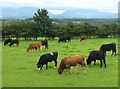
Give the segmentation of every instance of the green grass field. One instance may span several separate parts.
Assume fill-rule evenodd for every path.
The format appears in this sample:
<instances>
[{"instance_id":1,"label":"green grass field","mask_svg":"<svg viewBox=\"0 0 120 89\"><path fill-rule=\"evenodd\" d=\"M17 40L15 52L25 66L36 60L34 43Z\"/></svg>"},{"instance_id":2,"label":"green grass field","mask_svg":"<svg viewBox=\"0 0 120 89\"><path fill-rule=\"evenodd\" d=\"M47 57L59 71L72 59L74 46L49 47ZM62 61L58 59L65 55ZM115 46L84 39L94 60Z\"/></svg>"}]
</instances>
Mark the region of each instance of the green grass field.
<instances>
[{"instance_id":1,"label":"green grass field","mask_svg":"<svg viewBox=\"0 0 120 89\"><path fill-rule=\"evenodd\" d=\"M2 45L2 86L5 87L118 87L118 62L115 61L118 60L118 38L107 38L103 39L101 38L97 38L95 39L87 39L86 41L80 42L79 39L73 39L72 42L68 43L57 43L57 40L49 40L49 49L44 49L44 46L42 51L38 51L26 52L26 49L31 42L36 42L34 41L20 41L20 45L18 46L13 46L11 47ZM111 56L111 52L107 52L106 60L107 62L107 68L104 68L104 64L102 68L100 68L100 64L98 60L97 63L98 64L94 66L92 62L92 64L88 66L87 64L86 69L87 73L85 76L82 69L81 68L79 76L77 73L78 67L79 66L73 67L71 68L72 72L72 74L65 75L65 70L62 75L58 75L57 69L54 69L54 62L49 63L48 66L48 70L45 69L45 65L41 71L38 71L36 65L36 64L38 61L40 56L43 54L51 52L56 51L59 53L58 60L58 68L61 60L61 59L67 56L76 55L80 55L80 54L84 55L85 59L87 59L89 52L93 50L98 50L100 46L104 43L112 43L110 42L115 42L117 45L117 56Z\"/></svg>"}]
</instances>

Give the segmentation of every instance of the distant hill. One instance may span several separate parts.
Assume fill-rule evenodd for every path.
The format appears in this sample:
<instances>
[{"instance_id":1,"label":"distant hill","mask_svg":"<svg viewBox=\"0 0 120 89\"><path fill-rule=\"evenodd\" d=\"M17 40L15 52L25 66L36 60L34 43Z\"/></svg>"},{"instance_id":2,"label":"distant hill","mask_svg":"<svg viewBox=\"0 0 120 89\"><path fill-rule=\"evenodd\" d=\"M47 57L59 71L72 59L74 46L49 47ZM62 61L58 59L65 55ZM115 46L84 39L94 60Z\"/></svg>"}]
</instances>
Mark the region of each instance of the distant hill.
<instances>
[{"instance_id":1,"label":"distant hill","mask_svg":"<svg viewBox=\"0 0 120 89\"><path fill-rule=\"evenodd\" d=\"M117 18L118 16L118 14L117 13L113 13L101 12L96 10L86 9L74 9L72 10L66 10L64 13L56 15L51 13L49 13L49 16L52 18L67 18L65 17L70 18ZM5 20L6 18L9 19L23 19L32 17L37 10L39 8L31 7L23 7L19 8L15 8L17 9L13 8L2 8L2 16Z\"/></svg>"},{"instance_id":2,"label":"distant hill","mask_svg":"<svg viewBox=\"0 0 120 89\"><path fill-rule=\"evenodd\" d=\"M28 18L32 17L35 12L36 12L37 8L31 7L23 7L19 8L15 8L17 9L11 8L3 8L2 11L3 18L9 18L11 19L16 18L14 19L19 18Z\"/></svg>"},{"instance_id":3,"label":"distant hill","mask_svg":"<svg viewBox=\"0 0 120 89\"><path fill-rule=\"evenodd\" d=\"M118 14L116 13L115 13L101 12L96 10L86 9L78 9L74 10L68 10L62 14L60 15L63 17L68 17L81 18L117 18Z\"/></svg>"}]
</instances>

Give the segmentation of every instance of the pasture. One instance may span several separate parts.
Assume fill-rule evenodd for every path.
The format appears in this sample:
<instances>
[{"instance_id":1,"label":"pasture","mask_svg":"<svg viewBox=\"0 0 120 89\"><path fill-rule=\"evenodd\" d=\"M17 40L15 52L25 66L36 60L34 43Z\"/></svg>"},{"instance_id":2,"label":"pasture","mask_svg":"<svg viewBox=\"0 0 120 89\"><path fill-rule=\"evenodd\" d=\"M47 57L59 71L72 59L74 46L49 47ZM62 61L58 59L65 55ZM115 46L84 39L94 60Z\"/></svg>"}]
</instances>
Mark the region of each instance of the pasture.
<instances>
[{"instance_id":1,"label":"pasture","mask_svg":"<svg viewBox=\"0 0 120 89\"><path fill-rule=\"evenodd\" d=\"M2 86L5 87L118 87L118 62L116 62L116 60L118 61L118 38L97 38L93 39L88 39L85 41L80 42L80 40L78 39L72 39L72 41L68 43L57 43L57 40L50 40L48 41L49 47L48 49L45 49L44 46L42 51L38 51L26 52L26 50L29 44L37 41L20 41L20 45L19 46L15 46L15 45L11 47L2 45ZM42 67L44 68L40 71L37 70L36 63L38 62L39 58L41 55L46 53L58 51L58 64L57 69L59 66L60 62L64 57L74 55L76 55L83 54L86 60L88 56L90 51L94 50L98 50L100 46L104 43L112 43L110 42L115 42L117 45L117 54L115 58L115 56L111 56L111 52L107 52L106 60L107 66L107 68L104 68L104 64L102 68L100 68L100 63L101 62L97 61L95 66L93 65L93 61L91 65L86 65L86 69L87 73L85 76L82 69L80 70L80 74L77 74L78 66L74 67L71 68L72 74L65 75L65 71L61 74L63 75L58 75L58 70L56 69L54 69L54 62L50 63L48 63L48 70L45 69L45 66Z\"/></svg>"}]
</instances>

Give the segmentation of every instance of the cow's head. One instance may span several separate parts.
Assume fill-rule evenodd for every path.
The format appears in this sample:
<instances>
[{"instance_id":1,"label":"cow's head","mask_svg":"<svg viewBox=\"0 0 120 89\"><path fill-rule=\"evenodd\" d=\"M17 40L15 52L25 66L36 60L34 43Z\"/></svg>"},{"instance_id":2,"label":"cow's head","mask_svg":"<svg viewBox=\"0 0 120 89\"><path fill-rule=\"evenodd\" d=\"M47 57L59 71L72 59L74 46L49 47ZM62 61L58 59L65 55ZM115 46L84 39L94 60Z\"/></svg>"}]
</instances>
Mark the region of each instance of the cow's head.
<instances>
[{"instance_id":1,"label":"cow's head","mask_svg":"<svg viewBox=\"0 0 120 89\"><path fill-rule=\"evenodd\" d=\"M88 66L89 65L90 65L92 61L89 57L86 61Z\"/></svg>"},{"instance_id":2,"label":"cow's head","mask_svg":"<svg viewBox=\"0 0 120 89\"><path fill-rule=\"evenodd\" d=\"M66 69L66 65L63 60L63 58L58 69L58 74L62 74L63 70Z\"/></svg>"},{"instance_id":3,"label":"cow's head","mask_svg":"<svg viewBox=\"0 0 120 89\"><path fill-rule=\"evenodd\" d=\"M35 65L37 65L37 69L40 70L41 70L41 65L37 64Z\"/></svg>"},{"instance_id":4,"label":"cow's head","mask_svg":"<svg viewBox=\"0 0 120 89\"><path fill-rule=\"evenodd\" d=\"M62 71L64 71L60 68L58 68L58 74L62 74Z\"/></svg>"}]
</instances>

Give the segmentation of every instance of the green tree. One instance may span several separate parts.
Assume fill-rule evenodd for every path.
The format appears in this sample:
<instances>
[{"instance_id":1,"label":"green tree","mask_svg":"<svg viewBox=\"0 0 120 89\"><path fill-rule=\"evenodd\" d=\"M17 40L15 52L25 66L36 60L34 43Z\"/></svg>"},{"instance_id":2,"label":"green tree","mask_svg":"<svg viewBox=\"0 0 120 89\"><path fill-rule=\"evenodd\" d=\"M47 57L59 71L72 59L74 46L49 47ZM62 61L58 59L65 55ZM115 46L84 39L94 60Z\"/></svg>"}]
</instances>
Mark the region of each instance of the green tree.
<instances>
[{"instance_id":1,"label":"green tree","mask_svg":"<svg viewBox=\"0 0 120 89\"><path fill-rule=\"evenodd\" d=\"M52 21L49 17L48 15L48 11L45 9L40 9L42 10L38 9L37 11L38 12L34 14L33 19L34 20L36 24L36 29L39 31L37 32L43 36L48 37L49 36L49 32L51 31L49 31L52 27Z\"/></svg>"}]
</instances>

